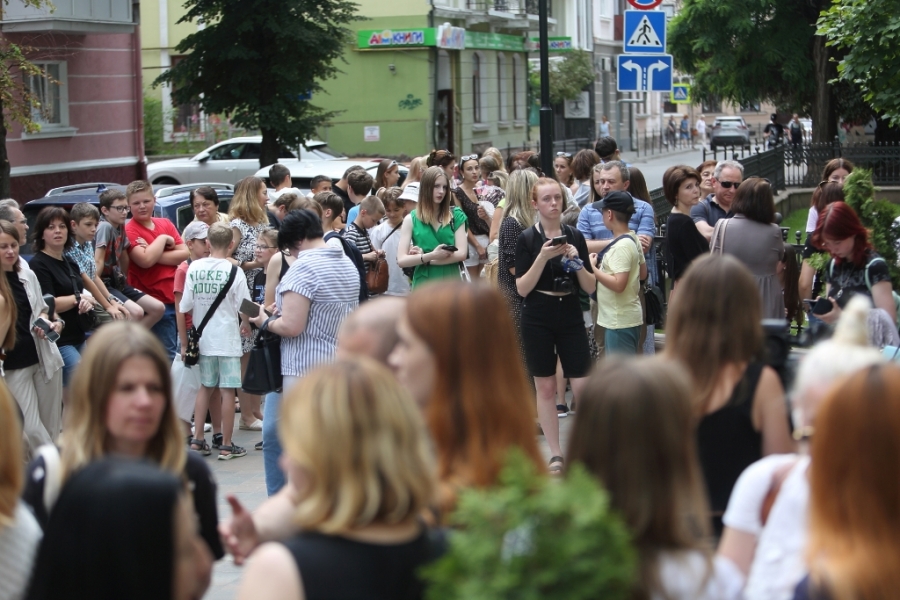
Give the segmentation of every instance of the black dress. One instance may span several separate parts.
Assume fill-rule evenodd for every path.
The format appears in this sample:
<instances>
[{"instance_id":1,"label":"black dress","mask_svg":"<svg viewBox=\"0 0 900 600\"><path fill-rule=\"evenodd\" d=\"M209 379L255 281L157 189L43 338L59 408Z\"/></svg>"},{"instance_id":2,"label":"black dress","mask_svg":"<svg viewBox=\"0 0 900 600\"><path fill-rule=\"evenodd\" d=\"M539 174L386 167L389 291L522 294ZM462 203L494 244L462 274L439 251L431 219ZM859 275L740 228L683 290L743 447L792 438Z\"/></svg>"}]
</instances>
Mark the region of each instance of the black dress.
<instances>
[{"instance_id":1,"label":"black dress","mask_svg":"<svg viewBox=\"0 0 900 600\"><path fill-rule=\"evenodd\" d=\"M524 347L522 343L520 330L523 298L517 291L516 278L509 270L515 267L517 240L524 229L518 221L511 217L506 217L502 220L498 240L499 249L498 260L498 286L501 293L506 300L519 338L519 347L524 357Z\"/></svg>"},{"instance_id":2,"label":"black dress","mask_svg":"<svg viewBox=\"0 0 900 600\"><path fill-rule=\"evenodd\" d=\"M741 474L748 466L762 458L762 434L754 428L752 419L753 401L762 372L765 365L761 363L751 363L746 367L743 377L736 385L728 402L718 410L703 417L697 428L698 453L706 485L716 535L720 537L722 530L722 518L734 485Z\"/></svg>"}]
</instances>

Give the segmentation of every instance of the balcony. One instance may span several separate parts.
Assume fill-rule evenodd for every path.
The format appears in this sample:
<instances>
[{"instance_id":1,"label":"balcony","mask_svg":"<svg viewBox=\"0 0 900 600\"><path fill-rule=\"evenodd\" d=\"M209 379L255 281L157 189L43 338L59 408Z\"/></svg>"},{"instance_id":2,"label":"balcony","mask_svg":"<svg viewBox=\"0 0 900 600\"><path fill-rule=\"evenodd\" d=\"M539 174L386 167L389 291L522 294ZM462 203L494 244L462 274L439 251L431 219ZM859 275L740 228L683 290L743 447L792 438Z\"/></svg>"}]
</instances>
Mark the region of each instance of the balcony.
<instances>
[{"instance_id":1,"label":"balcony","mask_svg":"<svg viewBox=\"0 0 900 600\"><path fill-rule=\"evenodd\" d=\"M484 11L491 11L516 15L539 15L539 0L466 0L466 7L471 10ZM552 18L552 1L548 0L548 16Z\"/></svg>"},{"instance_id":2,"label":"balcony","mask_svg":"<svg viewBox=\"0 0 900 600\"><path fill-rule=\"evenodd\" d=\"M133 33L135 25L133 21L132 0L54 0L54 9L28 7L20 0L11 0L7 6L0 5L2 16L0 27L3 33L24 33L53 32L75 34L104 33Z\"/></svg>"}]
</instances>

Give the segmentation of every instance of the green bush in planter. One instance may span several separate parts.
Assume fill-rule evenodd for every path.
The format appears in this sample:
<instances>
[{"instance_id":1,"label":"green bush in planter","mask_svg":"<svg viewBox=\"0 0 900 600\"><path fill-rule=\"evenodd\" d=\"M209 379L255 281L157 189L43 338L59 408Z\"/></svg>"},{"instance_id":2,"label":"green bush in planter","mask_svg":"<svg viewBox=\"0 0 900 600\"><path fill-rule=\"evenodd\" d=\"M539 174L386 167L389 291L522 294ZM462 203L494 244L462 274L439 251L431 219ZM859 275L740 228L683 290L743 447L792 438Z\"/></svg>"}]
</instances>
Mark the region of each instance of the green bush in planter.
<instances>
[{"instance_id":1,"label":"green bush in planter","mask_svg":"<svg viewBox=\"0 0 900 600\"><path fill-rule=\"evenodd\" d=\"M620 517L610 510L608 496L594 477L576 464L564 479L557 481L534 473L533 464L517 451L512 451L501 476L501 485L487 490L468 490L461 494L458 508L450 522L457 529L451 533L447 555L424 569L423 574L429 582L427 600L497 600L501 599L532 600L542 599L567 600L592 599L615 600L628 598L636 572L636 558L627 529Z\"/></svg>"}]
</instances>

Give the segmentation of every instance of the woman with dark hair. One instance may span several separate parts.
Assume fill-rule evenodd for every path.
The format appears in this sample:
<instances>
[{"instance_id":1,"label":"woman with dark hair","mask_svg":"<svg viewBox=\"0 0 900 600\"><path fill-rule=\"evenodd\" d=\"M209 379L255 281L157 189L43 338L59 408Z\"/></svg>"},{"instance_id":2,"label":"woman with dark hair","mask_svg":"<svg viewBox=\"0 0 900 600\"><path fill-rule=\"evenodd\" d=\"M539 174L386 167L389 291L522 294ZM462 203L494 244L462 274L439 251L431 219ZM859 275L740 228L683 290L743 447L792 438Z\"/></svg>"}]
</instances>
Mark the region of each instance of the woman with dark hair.
<instances>
[{"instance_id":1,"label":"woman with dark hair","mask_svg":"<svg viewBox=\"0 0 900 600\"><path fill-rule=\"evenodd\" d=\"M592 363L578 290L593 293L597 285L584 236L577 228L563 225L560 220L565 207L564 189L555 179L539 178L532 189L532 203L535 209L535 225L524 230L517 240L515 266L517 291L524 299L522 311L521 331L528 370L534 378L537 395L537 414L552 456L550 463L551 472L560 472L564 462L559 440L558 410L555 400L557 393L557 360L561 363L565 378L569 377L576 400L580 397L583 383L590 370Z\"/></svg>"},{"instance_id":2,"label":"woman with dark hair","mask_svg":"<svg viewBox=\"0 0 900 600\"><path fill-rule=\"evenodd\" d=\"M466 227L468 218L461 208L454 206L445 171L438 166L428 167L423 175L419 190L419 198L415 209L405 217L399 233L400 239L398 246L397 263L402 268L415 268L411 283L412 290L426 282L449 278L460 278L461 262L465 260L468 250Z\"/></svg>"},{"instance_id":3,"label":"woman with dark hair","mask_svg":"<svg viewBox=\"0 0 900 600\"><path fill-rule=\"evenodd\" d=\"M15 337L4 362L4 379L22 414L25 440L30 454L40 446L55 441L59 433L62 409L62 371L64 362L56 345L46 338L48 334L57 335L62 331L62 323L49 315L49 308L43 299L40 285L36 276L19 258L19 232L11 222L3 220L0 224L0 264L16 307L7 314L16 315L11 327L15 332L13 337L7 333L6 342ZM40 318L48 326L47 331L34 324Z\"/></svg>"},{"instance_id":4,"label":"woman with dark hair","mask_svg":"<svg viewBox=\"0 0 900 600\"><path fill-rule=\"evenodd\" d=\"M448 150L432 150L426 158L426 167L440 167L446 176L448 184L448 190L456 185L454 178L455 156Z\"/></svg>"},{"instance_id":5,"label":"woman with dark hair","mask_svg":"<svg viewBox=\"0 0 900 600\"><path fill-rule=\"evenodd\" d=\"M90 294L84 294L84 287L78 264L64 253L73 246L74 238L68 213L60 207L47 207L39 212L32 232L35 254L28 263L40 284L42 293L55 296L55 310L63 326L57 345L65 363L63 371L63 389L67 388L75 368L78 364L88 330L79 316L94 310Z\"/></svg>"},{"instance_id":6,"label":"woman with dark hair","mask_svg":"<svg viewBox=\"0 0 900 600\"><path fill-rule=\"evenodd\" d=\"M866 368L845 379L833 388L817 414L812 442L809 472L810 500L809 519L810 535L806 552L810 575L797 588L795 600L887 599L896 597L900 584L900 542L895 534L900 528L900 487L895 468L900 460L900 368L890 363Z\"/></svg>"},{"instance_id":7,"label":"woman with dark hair","mask_svg":"<svg viewBox=\"0 0 900 600\"><path fill-rule=\"evenodd\" d=\"M295 259L277 286L275 299L276 313L270 318L263 309L251 322L258 327L265 325L269 331L281 337L281 370L283 377L283 389L287 392L305 374L318 365L332 360L336 350L338 328L345 317L358 306L360 282L356 266L340 246L327 245L323 238L324 234L320 218L308 209L289 212L282 222L278 237L280 250L289 252ZM277 434L277 418L275 423L263 423L263 446L267 483L267 487L277 489L284 477L278 465L281 447ZM278 415L277 406L267 407L267 413ZM276 397L269 395L266 400L271 403Z\"/></svg>"},{"instance_id":8,"label":"woman with dark hair","mask_svg":"<svg viewBox=\"0 0 900 600\"><path fill-rule=\"evenodd\" d=\"M705 199L714 192L712 181L714 178L714 174L717 161L713 160L707 160L700 164L696 170L700 177L700 187L701 199Z\"/></svg>"},{"instance_id":9,"label":"woman with dark hair","mask_svg":"<svg viewBox=\"0 0 900 600\"><path fill-rule=\"evenodd\" d=\"M207 186L201 186L191 191L190 202L195 217L194 220L202 222L210 226L216 222L221 222L229 224L231 220L226 213L218 212L220 202L217 193L214 188Z\"/></svg>"},{"instance_id":10,"label":"woman with dark hair","mask_svg":"<svg viewBox=\"0 0 900 600\"><path fill-rule=\"evenodd\" d=\"M778 266L784 256L784 244L780 228L774 223L775 211L773 192L769 181L758 177L750 177L739 186L731 207L734 217L730 219L720 219L713 232L710 243L713 252L729 254L738 258L752 273L756 281L762 303L762 319L785 319L783 291L778 275Z\"/></svg>"},{"instance_id":11,"label":"woman with dark hair","mask_svg":"<svg viewBox=\"0 0 900 600\"><path fill-rule=\"evenodd\" d=\"M703 471L716 534L721 535L723 513L735 482L745 468L765 455L795 451L788 429L788 414L782 384L776 372L761 361L764 349L760 298L753 276L739 260L731 256L709 255L694 261L687 270L669 307L666 329L665 357L682 362L693 382L692 397L700 461Z\"/></svg>"},{"instance_id":12,"label":"woman with dark hair","mask_svg":"<svg viewBox=\"0 0 900 600\"><path fill-rule=\"evenodd\" d=\"M201 532L213 556L220 559L224 553L217 531L216 483L199 453L187 452L182 428L175 410L169 360L157 338L144 327L122 321L106 325L97 332L87 346L81 364L73 377L71 398L66 418L66 432L56 468L42 456L34 460L29 467L23 499L28 503L39 522L44 526L52 520L56 509L51 497L52 491L89 465L112 454L136 460L146 460L182 479L190 489Z\"/></svg>"},{"instance_id":13,"label":"woman with dark hair","mask_svg":"<svg viewBox=\"0 0 900 600\"><path fill-rule=\"evenodd\" d=\"M802 325L804 321L804 306L799 289L800 266L798 262L796 249L790 243L784 242L784 257L777 267L777 274L783 289L783 299L786 317L789 323L796 321L797 323Z\"/></svg>"},{"instance_id":14,"label":"woman with dark hair","mask_svg":"<svg viewBox=\"0 0 900 600\"><path fill-rule=\"evenodd\" d=\"M680 366L660 358L625 359L613 356L604 359L587 381L567 453L570 464L580 463L600 481L609 494L611 507L623 517L629 529L638 554L638 575L630 598L668 598L674 600L738 600L743 584L743 577L734 564L725 558L714 558L709 542L708 504L704 495L702 474L698 463L694 438L695 421L691 401L691 383Z\"/></svg>"},{"instance_id":15,"label":"woman with dark hair","mask_svg":"<svg viewBox=\"0 0 900 600\"><path fill-rule=\"evenodd\" d=\"M399 163L391 159L383 159L378 165L375 176L373 189L378 190L382 188L389 188L397 185L400 177L399 170Z\"/></svg>"},{"instance_id":16,"label":"woman with dark hair","mask_svg":"<svg viewBox=\"0 0 900 600\"><path fill-rule=\"evenodd\" d=\"M860 294L867 296L871 299L875 309L884 310L891 324L896 322L896 312L889 269L885 260L872 248L867 231L852 208L844 202L836 202L824 208L812 238L812 244L831 253L832 259L825 268L826 296L832 303L833 309L829 312L818 316L828 324L836 322L842 310L853 295Z\"/></svg>"},{"instance_id":17,"label":"woman with dark hair","mask_svg":"<svg viewBox=\"0 0 900 600\"><path fill-rule=\"evenodd\" d=\"M487 250L491 221L498 197L492 202L479 194L476 188L480 174L478 158L476 154L461 157L459 165L460 183L452 192L455 199L455 204L466 214L467 226L468 256L462 264L468 269L470 278L475 279L479 277L482 266L487 261Z\"/></svg>"},{"instance_id":18,"label":"woman with dark hair","mask_svg":"<svg viewBox=\"0 0 900 600\"><path fill-rule=\"evenodd\" d=\"M806 229L807 233L806 242L802 253L803 261L800 277L800 288L801 298L808 299L819 293L821 289L821 272L816 271L809 261L812 257L824 251L813 244L812 237L818 222L819 215L823 212L827 206L835 202L844 202L845 198L842 183L832 182L822 180L813 193Z\"/></svg>"},{"instance_id":19,"label":"woman with dark hair","mask_svg":"<svg viewBox=\"0 0 900 600\"><path fill-rule=\"evenodd\" d=\"M120 598L140 600L200 600L209 585L212 563L208 549L198 536L190 502L182 482L175 475L148 463L120 458L95 461L71 477L62 490L40 546L26 600L59 600L89 598L93 600L114 600Z\"/></svg>"},{"instance_id":20,"label":"woman with dark hair","mask_svg":"<svg viewBox=\"0 0 900 600\"><path fill-rule=\"evenodd\" d=\"M692 168L684 164L668 168L663 177L663 188L666 199L673 207L667 219L665 238L666 244L666 264L675 289L684 272L694 259L709 252L709 243L697 229L690 215L691 208L699 202L701 194L700 190L701 176Z\"/></svg>"},{"instance_id":21,"label":"woman with dark hair","mask_svg":"<svg viewBox=\"0 0 900 600\"><path fill-rule=\"evenodd\" d=\"M578 206L583 208L591 199L592 195L592 189L591 180L594 166L601 162L595 151L588 149L579 151L573 158L572 163L572 170L575 181L578 185L575 191L573 200Z\"/></svg>"}]
</instances>

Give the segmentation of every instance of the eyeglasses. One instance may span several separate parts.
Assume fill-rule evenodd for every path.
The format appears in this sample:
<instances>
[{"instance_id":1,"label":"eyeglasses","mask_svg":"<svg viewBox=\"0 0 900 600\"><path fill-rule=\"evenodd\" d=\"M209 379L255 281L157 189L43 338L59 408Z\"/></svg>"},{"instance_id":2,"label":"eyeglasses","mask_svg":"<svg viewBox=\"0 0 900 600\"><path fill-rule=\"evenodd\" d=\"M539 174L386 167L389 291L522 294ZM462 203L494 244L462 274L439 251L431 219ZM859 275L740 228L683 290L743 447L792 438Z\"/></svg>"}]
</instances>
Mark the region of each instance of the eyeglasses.
<instances>
[{"instance_id":1,"label":"eyeglasses","mask_svg":"<svg viewBox=\"0 0 900 600\"><path fill-rule=\"evenodd\" d=\"M737 188L736 187L740 186L741 182L721 181L717 182L725 189L730 189L733 187Z\"/></svg>"},{"instance_id":2,"label":"eyeglasses","mask_svg":"<svg viewBox=\"0 0 900 600\"><path fill-rule=\"evenodd\" d=\"M276 249L277 247L275 246L261 245L257 245L254 247L258 250Z\"/></svg>"},{"instance_id":3,"label":"eyeglasses","mask_svg":"<svg viewBox=\"0 0 900 600\"><path fill-rule=\"evenodd\" d=\"M121 213L125 213L129 210L127 206L113 206L109 209L115 210Z\"/></svg>"},{"instance_id":4,"label":"eyeglasses","mask_svg":"<svg viewBox=\"0 0 900 600\"><path fill-rule=\"evenodd\" d=\"M479 156L476 154L472 154L470 155L462 156L460 160L460 164L464 163L469 160L478 160Z\"/></svg>"},{"instance_id":5,"label":"eyeglasses","mask_svg":"<svg viewBox=\"0 0 900 600\"><path fill-rule=\"evenodd\" d=\"M567 152L557 152L556 155L558 157L571 158L572 156L572 154Z\"/></svg>"}]
</instances>

